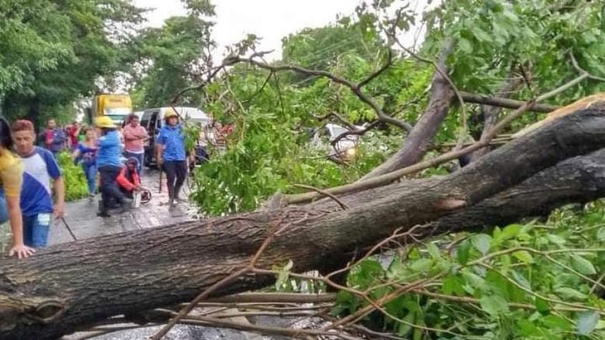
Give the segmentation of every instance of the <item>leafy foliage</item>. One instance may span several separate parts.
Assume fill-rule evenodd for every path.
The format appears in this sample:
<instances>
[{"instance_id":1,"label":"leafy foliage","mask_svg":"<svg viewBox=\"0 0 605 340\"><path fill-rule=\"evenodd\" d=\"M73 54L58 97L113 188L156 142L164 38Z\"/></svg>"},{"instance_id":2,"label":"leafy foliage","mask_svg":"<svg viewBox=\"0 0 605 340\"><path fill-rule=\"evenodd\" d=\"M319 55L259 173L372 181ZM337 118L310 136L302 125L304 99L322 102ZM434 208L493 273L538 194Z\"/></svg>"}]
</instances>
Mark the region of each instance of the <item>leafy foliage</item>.
<instances>
[{"instance_id":1,"label":"leafy foliage","mask_svg":"<svg viewBox=\"0 0 605 340\"><path fill-rule=\"evenodd\" d=\"M190 12L189 16L172 17L166 20L162 28L149 28L145 30L137 37L138 65L137 79L133 95L136 107L160 107L168 105L180 91L191 86L212 66L209 52L215 45L210 36L213 23L205 18L214 15L214 8L208 1L185 1L186 5ZM181 97L181 103L197 105L201 99L198 93L191 92Z\"/></svg>"},{"instance_id":2,"label":"leafy foliage","mask_svg":"<svg viewBox=\"0 0 605 340\"><path fill-rule=\"evenodd\" d=\"M398 335L417 339L434 338L470 338L493 339L519 338L528 339L581 339L583 334L595 339L605 337L605 324L600 319L600 311L604 305L605 288L598 277L605 265L603 204L597 202L578 216L571 211L563 209L554 213L544 226L533 222L497 228L486 234L461 234L451 235L375 257L369 258L357 264L348 275L347 286L359 291L367 291L372 300L388 297L382 312L374 312L363 319L363 323L377 330L395 330ZM353 313L367 305L368 301L348 292L340 291L338 305L332 312L338 315ZM396 294L406 287L410 287L407 294Z\"/></svg>"},{"instance_id":3,"label":"leafy foliage","mask_svg":"<svg viewBox=\"0 0 605 340\"><path fill-rule=\"evenodd\" d=\"M141 10L131 5L130 1L124 0L105 1L101 4L93 0L82 0L55 1L45 0L43 1L19 1L4 2L0 7L0 46L3 52L0 62L0 96L5 114L12 118L27 116L30 120L37 122L54 116L48 113L58 113L55 109L67 106L82 96L92 95L100 76L110 79L113 73L125 69L121 52L132 33L134 25L141 21Z\"/></svg>"},{"instance_id":4,"label":"leafy foliage","mask_svg":"<svg viewBox=\"0 0 605 340\"><path fill-rule=\"evenodd\" d=\"M87 196L88 192L85 175L81 167L82 166L75 165L69 153L63 152L58 154L57 161L61 169L65 188L65 200L68 201L78 200Z\"/></svg>"}]
</instances>

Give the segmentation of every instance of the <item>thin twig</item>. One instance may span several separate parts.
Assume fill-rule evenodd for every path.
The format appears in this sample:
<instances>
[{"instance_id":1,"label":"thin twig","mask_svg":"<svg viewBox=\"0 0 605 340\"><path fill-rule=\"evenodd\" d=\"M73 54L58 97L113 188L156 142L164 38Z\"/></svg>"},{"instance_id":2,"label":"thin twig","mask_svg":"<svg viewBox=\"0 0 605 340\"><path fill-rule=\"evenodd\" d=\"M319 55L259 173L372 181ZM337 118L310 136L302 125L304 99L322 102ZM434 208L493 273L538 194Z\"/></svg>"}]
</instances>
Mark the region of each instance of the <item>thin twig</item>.
<instances>
[{"instance_id":1,"label":"thin twig","mask_svg":"<svg viewBox=\"0 0 605 340\"><path fill-rule=\"evenodd\" d=\"M336 202L341 208L342 210L346 210L350 208L343 202L334 195L321 189L312 186L301 184L293 184L294 187L297 187L314 191L330 198Z\"/></svg>"}]
</instances>

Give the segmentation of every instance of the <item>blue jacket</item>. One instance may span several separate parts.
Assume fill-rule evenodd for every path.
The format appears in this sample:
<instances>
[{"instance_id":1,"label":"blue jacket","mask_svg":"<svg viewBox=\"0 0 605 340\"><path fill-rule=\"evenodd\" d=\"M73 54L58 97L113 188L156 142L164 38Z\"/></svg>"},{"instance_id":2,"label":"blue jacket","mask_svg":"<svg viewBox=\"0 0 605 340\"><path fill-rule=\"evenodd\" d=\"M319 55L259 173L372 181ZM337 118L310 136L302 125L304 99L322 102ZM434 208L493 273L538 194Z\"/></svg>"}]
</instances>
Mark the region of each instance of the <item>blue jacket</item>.
<instances>
[{"instance_id":1,"label":"blue jacket","mask_svg":"<svg viewBox=\"0 0 605 340\"><path fill-rule=\"evenodd\" d=\"M121 144L118 132L115 130L111 130L103 136L99 138L98 144L98 148L96 158L96 162L97 168L104 166L114 166L121 167L122 165L120 158L121 156Z\"/></svg>"},{"instance_id":2,"label":"blue jacket","mask_svg":"<svg viewBox=\"0 0 605 340\"><path fill-rule=\"evenodd\" d=\"M186 161L186 152L184 142L184 134L181 125L171 126L165 125L161 128L156 140L156 144L163 145L164 147L162 156L164 161Z\"/></svg>"}]
</instances>

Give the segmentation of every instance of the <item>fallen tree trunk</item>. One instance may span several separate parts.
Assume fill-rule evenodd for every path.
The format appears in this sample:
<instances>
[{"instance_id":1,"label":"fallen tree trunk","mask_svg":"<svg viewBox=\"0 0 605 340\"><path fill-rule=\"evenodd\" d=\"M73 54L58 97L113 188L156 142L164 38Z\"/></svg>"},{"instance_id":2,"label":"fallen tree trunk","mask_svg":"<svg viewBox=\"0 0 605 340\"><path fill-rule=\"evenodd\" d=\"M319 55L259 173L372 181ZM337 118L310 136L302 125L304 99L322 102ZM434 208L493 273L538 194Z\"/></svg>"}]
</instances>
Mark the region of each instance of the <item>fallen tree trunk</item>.
<instances>
[{"instance_id":1,"label":"fallen tree trunk","mask_svg":"<svg viewBox=\"0 0 605 340\"><path fill-rule=\"evenodd\" d=\"M605 196L605 148L586 155L570 158L531 177L519 184L482 201L459 212L445 216L431 223L430 227L418 232L423 237L428 237L433 235L459 231L476 231L496 226L503 226L516 222L525 217L536 217L545 216L555 209L570 203L586 203ZM373 199L381 199L392 195L402 188L398 186L390 186L383 188L368 190L358 194L341 198L342 203L351 206L356 206ZM439 177L413 181L428 186L438 185ZM328 204L321 204L322 209L327 209ZM337 203L331 203L336 209Z\"/></svg>"},{"instance_id":2,"label":"fallen tree trunk","mask_svg":"<svg viewBox=\"0 0 605 340\"><path fill-rule=\"evenodd\" d=\"M345 210L338 210L332 205L295 206L269 212L256 212L106 236L47 247L28 260L0 257L0 339L50 339L82 329L113 315L132 313L191 300L198 293L248 265L251 257L275 227L279 233L257 262L258 268L270 268L291 258L295 271L319 270L325 272L340 268L350 259L348 255L357 249L367 247L388 236L397 228L408 228L444 217L467 206L472 206L570 157L586 154L605 147L605 102L599 102L579 112L561 118L498 149L459 171L435 181L408 181L375 190L375 198ZM247 274L214 292L213 296L220 296L262 287L272 282L273 277ZM387 190L391 193L383 197L380 190Z\"/></svg>"}]
</instances>

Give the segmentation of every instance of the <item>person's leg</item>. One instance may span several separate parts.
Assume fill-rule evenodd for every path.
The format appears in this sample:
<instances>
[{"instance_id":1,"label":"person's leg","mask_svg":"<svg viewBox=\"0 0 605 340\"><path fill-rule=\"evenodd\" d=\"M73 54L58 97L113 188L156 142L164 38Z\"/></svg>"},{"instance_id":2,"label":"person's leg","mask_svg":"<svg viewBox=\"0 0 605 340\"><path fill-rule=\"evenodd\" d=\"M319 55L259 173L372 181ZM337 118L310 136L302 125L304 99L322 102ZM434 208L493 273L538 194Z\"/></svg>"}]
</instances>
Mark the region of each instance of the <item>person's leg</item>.
<instances>
[{"instance_id":1,"label":"person's leg","mask_svg":"<svg viewBox=\"0 0 605 340\"><path fill-rule=\"evenodd\" d=\"M88 172L89 178L89 189L92 189L91 192L93 196L94 196L97 190L97 169L96 164L92 164L89 169L89 174Z\"/></svg>"},{"instance_id":2,"label":"person's leg","mask_svg":"<svg viewBox=\"0 0 605 340\"><path fill-rule=\"evenodd\" d=\"M138 161L138 167L137 171L139 175L140 176L141 176L143 171L144 153L137 153L139 154L135 154Z\"/></svg>"},{"instance_id":3,"label":"person's leg","mask_svg":"<svg viewBox=\"0 0 605 340\"><path fill-rule=\"evenodd\" d=\"M98 171L100 175L100 181L101 203L99 206L99 216L107 217L111 216L107 212L110 203L111 195L110 191L108 187L107 183L112 181L111 176L109 176L107 171L107 167L99 167Z\"/></svg>"},{"instance_id":4,"label":"person's leg","mask_svg":"<svg viewBox=\"0 0 605 340\"><path fill-rule=\"evenodd\" d=\"M9 217L8 210L6 203L6 200L3 191L0 191L0 224L3 224L9 221Z\"/></svg>"},{"instance_id":5,"label":"person's leg","mask_svg":"<svg viewBox=\"0 0 605 340\"><path fill-rule=\"evenodd\" d=\"M42 213L33 217L32 224L32 236L31 240L32 242L31 247L37 248L46 247L47 244L50 225L52 218L52 214L48 213Z\"/></svg>"},{"instance_id":6,"label":"person's leg","mask_svg":"<svg viewBox=\"0 0 605 340\"><path fill-rule=\"evenodd\" d=\"M175 199L178 201L184 201L178 196L180 196L180 192L184 183L186 179L188 168L187 170L187 165L186 161L178 161L180 162L176 162L176 180L174 192L175 192Z\"/></svg>"},{"instance_id":7,"label":"person's leg","mask_svg":"<svg viewBox=\"0 0 605 340\"><path fill-rule=\"evenodd\" d=\"M166 174L167 182L167 187L169 198L169 204L172 204L175 197L175 192L176 170L176 162L172 161L167 161L162 164L163 169Z\"/></svg>"},{"instance_id":8,"label":"person's leg","mask_svg":"<svg viewBox=\"0 0 605 340\"><path fill-rule=\"evenodd\" d=\"M125 198L119 188L116 181L119 174L121 170L121 168L116 166L110 166L108 170L108 175L111 179L108 190L110 191L110 193L116 200L120 205L124 205L125 203Z\"/></svg>"},{"instance_id":9,"label":"person's leg","mask_svg":"<svg viewBox=\"0 0 605 340\"><path fill-rule=\"evenodd\" d=\"M96 171L94 165L90 164L82 163L82 168L86 178L87 182L88 189L88 193L90 197L94 196L95 191Z\"/></svg>"},{"instance_id":10,"label":"person's leg","mask_svg":"<svg viewBox=\"0 0 605 340\"><path fill-rule=\"evenodd\" d=\"M23 241L26 246L33 247L33 224L35 223L37 216L30 217L22 215L23 227Z\"/></svg>"}]
</instances>

